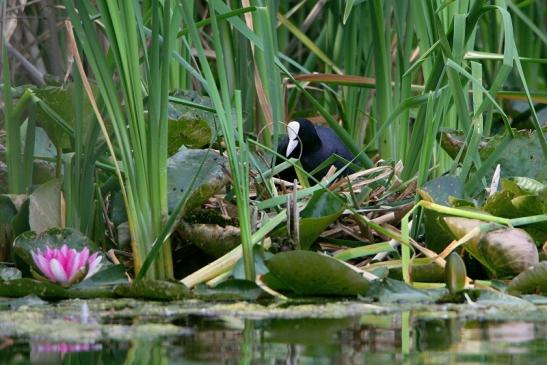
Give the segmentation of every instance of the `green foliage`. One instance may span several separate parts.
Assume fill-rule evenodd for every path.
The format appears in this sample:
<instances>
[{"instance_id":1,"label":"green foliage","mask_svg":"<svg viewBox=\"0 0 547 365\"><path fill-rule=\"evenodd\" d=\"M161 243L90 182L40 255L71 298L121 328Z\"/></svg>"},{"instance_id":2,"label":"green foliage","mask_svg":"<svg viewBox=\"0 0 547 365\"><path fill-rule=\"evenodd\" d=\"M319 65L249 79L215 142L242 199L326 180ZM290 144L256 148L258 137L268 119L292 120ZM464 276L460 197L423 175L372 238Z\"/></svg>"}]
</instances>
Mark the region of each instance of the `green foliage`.
<instances>
[{"instance_id":1,"label":"green foliage","mask_svg":"<svg viewBox=\"0 0 547 365\"><path fill-rule=\"evenodd\" d=\"M350 267L338 260L328 256L313 252L307 251L289 251L274 255L266 264L271 273L280 281L298 295L323 295L346 296L364 295L368 288L368 281L359 273Z\"/></svg>"}]
</instances>

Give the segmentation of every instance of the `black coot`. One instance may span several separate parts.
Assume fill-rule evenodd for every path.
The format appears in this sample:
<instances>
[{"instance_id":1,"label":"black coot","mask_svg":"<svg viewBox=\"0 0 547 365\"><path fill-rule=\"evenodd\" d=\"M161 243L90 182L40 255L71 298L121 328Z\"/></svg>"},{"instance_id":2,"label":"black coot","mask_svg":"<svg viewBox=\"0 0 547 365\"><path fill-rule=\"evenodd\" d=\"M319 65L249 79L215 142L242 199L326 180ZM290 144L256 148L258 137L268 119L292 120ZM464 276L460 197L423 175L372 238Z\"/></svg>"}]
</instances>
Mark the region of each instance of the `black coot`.
<instances>
[{"instance_id":1,"label":"black coot","mask_svg":"<svg viewBox=\"0 0 547 365\"><path fill-rule=\"evenodd\" d=\"M332 129L322 126L316 126L307 119L298 119L287 124L288 135L278 144L277 153L287 158L299 158L303 168L308 172L312 171L331 156L335 154L349 161L353 160L354 156L345 146ZM290 167L279 174L281 178L287 181L292 181L297 178L294 168ZM330 166L329 166L313 175L318 181L327 173ZM342 162L337 160L334 164L340 170L344 165ZM346 175L354 172L348 168L342 173ZM277 158L276 164L282 162L281 158Z\"/></svg>"}]
</instances>

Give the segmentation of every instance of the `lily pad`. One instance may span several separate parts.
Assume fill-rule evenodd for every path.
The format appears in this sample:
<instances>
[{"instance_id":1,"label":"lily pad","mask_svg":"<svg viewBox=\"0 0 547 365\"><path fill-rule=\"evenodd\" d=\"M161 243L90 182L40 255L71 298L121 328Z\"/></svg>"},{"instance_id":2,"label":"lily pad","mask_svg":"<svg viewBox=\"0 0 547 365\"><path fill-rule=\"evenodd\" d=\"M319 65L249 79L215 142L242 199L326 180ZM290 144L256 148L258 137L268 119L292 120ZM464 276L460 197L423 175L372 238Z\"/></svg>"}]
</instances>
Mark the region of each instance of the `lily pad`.
<instances>
[{"instance_id":1,"label":"lily pad","mask_svg":"<svg viewBox=\"0 0 547 365\"><path fill-rule=\"evenodd\" d=\"M215 258L219 258L234 248L241 243L240 231L239 228L229 225L223 227L215 224L191 224L184 221L178 225L177 230L181 235L189 240L201 250L208 255Z\"/></svg>"},{"instance_id":2,"label":"lily pad","mask_svg":"<svg viewBox=\"0 0 547 365\"><path fill-rule=\"evenodd\" d=\"M183 284L164 281L154 280L138 280L133 282L130 284L122 284L115 287L114 292L116 296L156 300L179 300L187 298L191 296L190 292Z\"/></svg>"},{"instance_id":3,"label":"lily pad","mask_svg":"<svg viewBox=\"0 0 547 365\"><path fill-rule=\"evenodd\" d=\"M338 219L344 210L345 207L343 203L329 192L324 190L319 190L313 193L312 197L305 207L300 213L299 227L300 237L300 244L302 249L307 250L327 227ZM272 236L282 237L287 235L287 226L285 225L273 231Z\"/></svg>"},{"instance_id":4,"label":"lily pad","mask_svg":"<svg viewBox=\"0 0 547 365\"><path fill-rule=\"evenodd\" d=\"M542 181L547 179L547 164L544 158L542 149L536 135L537 131L519 130L514 130L515 136L503 149L497 159L492 166L491 171L485 173L487 176L491 176L496 164L501 164L501 177L524 176ZM441 133L441 145L446 152L454 159L461 148L465 148L465 137L463 132L457 131L445 131ZM495 137L483 138L479 145L479 154L482 161L488 159L497 148L505 137L500 135Z\"/></svg>"},{"instance_id":5,"label":"lily pad","mask_svg":"<svg viewBox=\"0 0 547 365\"><path fill-rule=\"evenodd\" d=\"M368 281L359 273L344 263L332 257L309 251L298 250L279 253L273 256L266 264L272 274L298 295L319 295L348 296L365 295L368 289L369 285Z\"/></svg>"},{"instance_id":6,"label":"lily pad","mask_svg":"<svg viewBox=\"0 0 547 365\"><path fill-rule=\"evenodd\" d=\"M518 274L539 262L539 257L537 249L531 236L524 230L517 228L502 228L479 234L464 245L465 249L491 272L492 276L500 278L507 277L511 277ZM459 239L484 222L478 220L455 217L445 217L445 221L453 234L455 239Z\"/></svg>"},{"instance_id":7,"label":"lily pad","mask_svg":"<svg viewBox=\"0 0 547 365\"><path fill-rule=\"evenodd\" d=\"M388 278L382 280L373 282L369 291L368 296L376 299L381 303L400 303L419 302L421 303L434 301L443 294L439 292L437 296L433 296L429 293L412 287L404 283L404 282Z\"/></svg>"},{"instance_id":8,"label":"lily pad","mask_svg":"<svg viewBox=\"0 0 547 365\"><path fill-rule=\"evenodd\" d=\"M461 200L463 197L463 183L460 177L447 175L429 181L421 188L417 189L418 193L423 200L446 206L450 206L451 199ZM443 219L444 215L431 210L424 210L424 223L425 239L427 247L436 252L441 252L450 242L452 238L446 227L446 225Z\"/></svg>"},{"instance_id":9,"label":"lily pad","mask_svg":"<svg viewBox=\"0 0 547 365\"><path fill-rule=\"evenodd\" d=\"M17 237L14 242L14 253L17 266L25 273L29 273L29 268L32 267L36 270L31 254L32 250L39 248L43 250L47 245L53 248L59 248L66 243L68 247L81 251L84 247L88 247L91 252L99 252L103 256L102 263L102 270L106 269L108 265L111 265L97 245L77 230L69 228L62 229L54 228L38 234L32 231L25 232Z\"/></svg>"},{"instance_id":10,"label":"lily pad","mask_svg":"<svg viewBox=\"0 0 547 365\"><path fill-rule=\"evenodd\" d=\"M225 172L227 162L225 157L212 150L181 149L178 153L169 158L168 165L168 203L169 211L172 211L177 205L182 196L184 191L191 188L191 193L183 209L183 214L188 211L204 203L224 186L228 181L228 177ZM190 187L195 174L197 177L195 183Z\"/></svg>"},{"instance_id":11,"label":"lily pad","mask_svg":"<svg viewBox=\"0 0 547 365\"><path fill-rule=\"evenodd\" d=\"M517 292L527 294L540 293L547 294L547 261L542 261L516 276L512 281L508 288L509 292Z\"/></svg>"},{"instance_id":12,"label":"lily pad","mask_svg":"<svg viewBox=\"0 0 547 365\"><path fill-rule=\"evenodd\" d=\"M256 300L265 293L254 282L246 280L236 279L232 279L221 283L212 288L209 288L203 285L195 288L193 293L201 299L214 300Z\"/></svg>"},{"instance_id":13,"label":"lily pad","mask_svg":"<svg viewBox=\"0 0 547 365\"><path fill-rule=\"evenodd\" d=\"M30 195L29 210L29 225L31 230L38 232L42 232L48 229L61 226L60 196L61 188L61 180L50 180L50 181L40 186Z\"/></svg>"},{"instance_id":14,"label":"lily pad","mask_svg":"<svg viewBox=\"0 0 547 365\"><path fill-rule=\"evenodd\" d=\"M502 189L488 198L484 206L484 210L494 215L507 218L516 218L543 214L547 213L547 200L543 193L546 188L539 182L534 183L529 179L521 178L515 181L503 179L501 183ZM520 227L527 231L535 240L538 245L541 244L547 240L547 222L540 222ZM521 188L520 184L527 188ZM539 188L540 184L543 188ZM537 190L537 193L532 192Z\"/></svg>"},{"instance_id":15,"label":"lily pad","mask_svg":"<svg viewBox=\"0 0 547 365\"><path fill-rule=\"evenodd\" d=\"M170 102L168 108L169 127L168 138L168 151L169 155L176 153L180 146L184 145L189 148L201 148L217 139L217 129L215 121L215 114L211 111L206 110L174 102ZM175 97L201 106L207 108L212 108L212 104L209 98L201 95L193 91L179 91L174 95Z\"/></svg>"}]
</instances>

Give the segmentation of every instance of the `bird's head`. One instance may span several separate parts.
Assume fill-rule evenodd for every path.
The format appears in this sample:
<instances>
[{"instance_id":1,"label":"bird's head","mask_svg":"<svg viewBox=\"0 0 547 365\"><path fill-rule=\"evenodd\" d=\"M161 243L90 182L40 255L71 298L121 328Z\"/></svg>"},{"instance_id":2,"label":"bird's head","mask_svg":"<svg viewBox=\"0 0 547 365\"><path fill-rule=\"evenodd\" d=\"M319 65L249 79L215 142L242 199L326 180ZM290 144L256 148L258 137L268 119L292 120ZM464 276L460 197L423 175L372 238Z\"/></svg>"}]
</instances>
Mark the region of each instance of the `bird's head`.
<instances>
[{"instance_id":1,"label":"bird's head","mask_svg":"<svg viewBox=\"0 0 547 365\"><path fill-rule=\"evenodd\" d=\"M320 143L321 143L318 135L314 125L309 120L305 119L296 119L296 120L289 122L287 126L288 139L289 139L286 152L286 157L289 157L297 148L301 144L302 144L301 148L305 147L308 148L312 147L313 148L319 147Z\"/></svg>"}]
</instances>

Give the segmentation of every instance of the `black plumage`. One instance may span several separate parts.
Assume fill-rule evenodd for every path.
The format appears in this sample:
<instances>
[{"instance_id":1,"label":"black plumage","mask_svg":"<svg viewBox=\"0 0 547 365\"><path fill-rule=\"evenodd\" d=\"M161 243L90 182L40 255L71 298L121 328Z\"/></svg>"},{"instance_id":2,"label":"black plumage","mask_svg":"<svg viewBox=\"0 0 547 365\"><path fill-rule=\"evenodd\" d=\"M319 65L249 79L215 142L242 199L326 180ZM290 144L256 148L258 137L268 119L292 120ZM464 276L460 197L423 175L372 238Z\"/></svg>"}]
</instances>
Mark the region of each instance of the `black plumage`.
<instances>
[{"instance_id":1,"label":"black plumage","mask_svg":"<svg viewBox=\"0 0 547 365\"><path fill-rule=\"evenodd\" d=\"M287 150L289 146L290 140L289 136L284 138L278 145L277 152L286 158L295 158L299 159L303 167L307 172L311 172L331 156L335 154L349 161L353 160L354 156L345 146L332 129L322 126L316 126L307 119L298 119L288 124L288 130L290 136L293 129L292 138L297 132L298 138L294 139L292 150L287 157ZM283 179L292 182L296 177L295 169L291 167L278 174ZM330 166L330 165L313 175L318 181L325 176ZM345 165L341 161L337 160L333 163L339 170ZM353 172L349 167L343 172L344 176ZM277 158L276 163L282 162L281 158Z\"/></svg>"}]
</instances>

